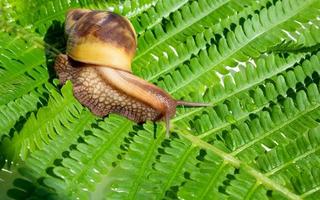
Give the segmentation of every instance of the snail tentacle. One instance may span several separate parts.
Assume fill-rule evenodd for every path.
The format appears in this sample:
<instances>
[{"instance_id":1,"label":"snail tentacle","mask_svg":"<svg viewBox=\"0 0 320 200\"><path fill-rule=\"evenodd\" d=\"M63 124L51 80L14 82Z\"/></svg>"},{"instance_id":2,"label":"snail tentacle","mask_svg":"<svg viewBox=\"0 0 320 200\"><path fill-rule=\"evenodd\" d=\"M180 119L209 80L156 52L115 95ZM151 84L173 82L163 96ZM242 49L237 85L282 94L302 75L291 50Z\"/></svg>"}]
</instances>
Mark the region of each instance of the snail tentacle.
<instances>
[{"instance_id":1,"label":"snail tentacle","mask_svg":"<svg viewBox=\"0 0 320 200\"><path fill-rule=\"evenodd\" d=\"M103 11L94 11L87 9L72 9L67 14L65 29L68 38L66 55L62 54L57 56L54 67L62 85L68 80L72 82L74 95L79 101L83 105L89 108L95 115L103 117L111 113L117 113L126 117L138 123L144 122L148 120L155 121L164 120L166 129L166 136L169 137L170 129L170 119L176 114L176 105L193 106L210 106L210 104L204 103L182 101L173 99L169 94L160 88L136 76L131 73L131 63L136 51L137 43L137 38L135 30L129 20L121 16L114 13Z\"/></svg>"},{"instance_id":2,"label":"snail tentacle","mask_svg":"<svg viewBox=\"0 0 320 200\"><path fill-rule=\"evenodd\" d=\"M177 105L189 106L194 107L205 107L212 106L212 104L210 103L194 102L191 102L179 100L176 101Z\"/></svg>"}]
</instances>

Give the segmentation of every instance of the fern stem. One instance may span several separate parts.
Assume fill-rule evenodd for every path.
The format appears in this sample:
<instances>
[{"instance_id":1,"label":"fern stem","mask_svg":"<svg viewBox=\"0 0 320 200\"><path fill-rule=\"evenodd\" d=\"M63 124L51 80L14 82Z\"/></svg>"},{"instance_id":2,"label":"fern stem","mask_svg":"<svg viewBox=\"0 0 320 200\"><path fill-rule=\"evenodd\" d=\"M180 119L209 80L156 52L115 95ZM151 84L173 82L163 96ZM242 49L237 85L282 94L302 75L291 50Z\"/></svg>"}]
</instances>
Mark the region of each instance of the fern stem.
<instances>
[{"instance_id":1,"label":"fern stem","mask_svg":"<svg viewBox=\"0 0 320 200\"><path fill-rule=\"evenodd\" d=\"M227 162L223 162L218 169L218 170L213 173L213 176L210 177L210 182L209 182L201 193L200 197L197 199L201 200L205 199L206 196L209 191L210 193L210 191L216 180L222 172L224 168L227 164Z\"/></svg>"},{"instance_id":2,"label":"fern stem","mask_svg":"<svg viewBox=\"0 0 320 200\"><path fill-rule=\"evenodd\" d=\"M227 162L231 164L235 167L239 168L242 162L231 155L215 147L195 136L186 131L188 130L184 129L183 130L177 127L176 128L178 133L181 132L183 133L182 136L189 140L195 145L210 150L217 155L218 155L222 158Z\"/></svg>"},{"instance_id":3,"label":"fern stem","mask_svg":"<svg viewBox=\"0 0 320 200\"><path fill-rule=\"evenodd\" d=\"M251 198L254 193L254 192L258 187L260 184L257 180L256 182L250 189L247 193L245 197L245 200L248 200L253 199Z\"/></svg>"},{"instance_id":4,"label":"fern stem","mask_svg":"<svg viewBox=\"0 0 320 200\"><path fill-rule=\"evenodd\" d=\"M307 157L308 156L314 153L315 153L320 150L320 146L318 146L318 147L309 151L308 151L301 155L277 167L265 174L266 176L270 176L274 174L284 168L290 165L291 164L293 164L297 162L297 161Z\"/></svg>"},{"instance_id":5,"label":"fern stem","mask_svg":"<svg viewBox=\"0 0 320 200\"><path fill-rule=\"evenodd\" d=\"M310 112L317 111L320 105L318 104L315 106L311 107L311 108L304 111L300 113L291 119L281 124L277 127L270 130L264 134L257 138L253 140L252 140L248 143L247 143L236 150L237 151L232 152L232 156L233 154L234 156L240 153L241 152L254 144L255 144L278 130L279 130L289 124L295 121L295 120L299 120L301 116L305 115Z\"/></svg>"},{"instance_id":6,"label":"fern stem","mask_svg":"<svg viewBox=\"0 0 320 200\"><path fill-rule=\"evenodd\" d=\"M166 182L165 182L164 186L159 194L163 196L165 196L165 192L168 190L172 183L175 179L179 173L182 169L188 158L195 148L194 144L193 146L192 144L183 154L178 161L176 167L175 165L173 172L167 177L170 177L168 181ZM161 199L161 196L157 196L156 199Z\"/></svg>"},{"instance_id":7,"label":"fern stem","mask_svg":"<svg viewBox=\"0 0 320 200\"><path fill-rule=\"evenodd\" d=\"M320 191L320 186L319 186L317 187L316 187L302 194L301 197L304 199L308 196L318 191Z\"/></svg>"},{"instance_id":8,"label":"fern stem","mask_svg":"<svg viewBox=\"0 0 320 200\"><path fill-rule=\"evenodd\" d=\"M164 136L164 134L160 134L154 141L153 139L152 145L151 143L146 151L146 154L141 165L140 167L139 165L139 170L138 170L136 178L134 182L135 184L131 187L127 197L127 199L132 199L132 200L137 198L137 192L142 181L141 180L144 176L149 163L150 163L150 161L153 157L154 153L159 145L163 140ZM140 183L140 184L136 184L139 183Z\"/></svg>"},{"instance_id":9,"label":"fern stem","mask_svg":"<svg viewBox=\"0 0 320 200\"><path fill-rule=\"evenodd\" d=\"M241 161L235 157L230 154L226 153L214 146L202 140L195 136L194 136L185 130L179 130L179 132L182 132L181 136L182 136L189 140L194 144L198 146L206 149L211 151L223 159L228 163L237 168L240 168L252 176L259 182L260 182L265 186L281 193L289 199L295 200L299 200L302 199L301 197L284 187L266 176L247 164Z\"/></svg>"},{"instance_id":10,"label":"fern stem","mask_svg":"<svg viewBox=\"0 0 320 200\"><path fill-rule=\"evenodd\" d=\"M303 154L290 161L287 162L275 168L267 173L265 173L265 176L269 177L282 169L288 166L297 162L297 161L302 159L316 152L320 149L320 146L318 146L318 148L310 150ZM256 183L254 187L251 188L246 197L246 199L250 199L251 196L257 188L257 186L260 184ZM317 191L318 190L320 190L320 187L313 189L307 192L303 195L301 195L301 198L305 199L305 196L307 196Z\"/></svg>"}]
</instances>

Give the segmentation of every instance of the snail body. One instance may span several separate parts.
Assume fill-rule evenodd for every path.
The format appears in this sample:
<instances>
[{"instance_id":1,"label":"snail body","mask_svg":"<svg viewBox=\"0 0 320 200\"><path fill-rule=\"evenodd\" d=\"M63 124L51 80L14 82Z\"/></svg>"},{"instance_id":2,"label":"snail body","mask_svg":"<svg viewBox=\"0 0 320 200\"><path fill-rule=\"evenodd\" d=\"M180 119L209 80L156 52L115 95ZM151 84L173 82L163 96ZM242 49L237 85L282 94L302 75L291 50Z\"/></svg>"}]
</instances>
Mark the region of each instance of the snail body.
<instances>
[{"instance_id":1,"label":"snail body","mask_svg":"<svg viewBox=\"0 0 320 200\"><path fill-rule=\"evenodd\" d=\"M160 88L136 76L131 73L131 63L136 51L137 42L135 30L131 24L126 18L110 12L102 11L93 11L85 9L75 9L68 11L67 16L65 30L68 37L67 48L67 54L60 54L56 57L54 68L62 85L69 79L73 84L73 93L80 103L87 107L95 114L102 117L112 113L117 113L126 117L138 123L144 122L148 120L154 121L165 120L168 136L170 127L170 120L175 114L177 105L202 106L206 106L209 104L179 101L175 100L167 93Z\"/></svg>"}]
</instances>

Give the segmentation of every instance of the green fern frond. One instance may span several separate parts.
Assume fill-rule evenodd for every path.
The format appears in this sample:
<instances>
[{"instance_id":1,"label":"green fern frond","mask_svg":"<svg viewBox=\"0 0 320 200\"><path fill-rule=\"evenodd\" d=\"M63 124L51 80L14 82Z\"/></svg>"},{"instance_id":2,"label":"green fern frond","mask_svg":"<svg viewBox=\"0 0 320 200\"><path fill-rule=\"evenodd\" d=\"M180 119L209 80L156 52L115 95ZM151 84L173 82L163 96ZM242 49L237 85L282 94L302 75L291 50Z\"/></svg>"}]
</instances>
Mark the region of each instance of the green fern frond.
<instances>
[{"instance_id":1,"label":"green fern frond","mask_svg":"<svg viewBox=\"0 0 320 200\"><path fill-rule=\"evenodd\" d=\"M320 48L319 45L319 37L316 36L320 33L319 27L320 25L320 20L311 20L306 24L301 25L301 29L302 31L297 30L296 32L292 33L290 33L290 36L291 40L284 40L279 44L273 47L271 47L269 51L276 52L305 52L316 51Z\"/></svg>"},{"instance_id":2,"label":"green fern frond","mask_svg":"<svg viewBox=\"0 0 320 200\"><path fill-rule=\"evenodd\" d=\"M222 15L234 15L233 7L237 7L240 11L245 8L250 1L245 1L242 5L236 1L213 1L203 0L198 2L194 1L190 2L182 7L178 11L174 13L170 20L165 19L164 25L159 25L146 32L140 37L138 41L139 45L138 54L134 59L133 67L137 67L138 70L145 66L150 60L154 59L153 56L160 57L165 52L169 50L168 43L174 46L179 44L176 38L179 38L180 41L187 36L190 31L194 32L195 31L204 30L205 24L207 22L208 18L217 20L214 22L210 21L214 25L219 23L219 18L215 18L216 13L220 13L219 17L224 17ZM239 15L244 15L245 11ZM200 15L195 13L201 13ZM237 20L234 17L233 20ZM218 26L214 27L218 29ZM231 25L232 21L229 22ZM221 32L222 30L220 26Z\"/></svg>"},{"instance_id":3,"label":"green fern frond","mask_svg":"<svg viewBox=\"0 0 320 200\"><path fill-rule=\"evenodd\" d=\"M12 139L3 141L6 147L2 150L5 152L14 152L13 158L10 158L14 160L19 156L24 160L28 155L28 153L32 152L37 149L42 149L44 145L52 139L56 138L56 134L63 134L64 130L69 128L74 121L78 119L79 115L79 112L83 109L80 103L75 100L72 93L71 85L70 83L65 85L61 90L63 97L54 90L50 90L50 97L47 105L43 107L38 110L36 115L32 113L26 122L21 130L13 135ZM35 139L35 135L37 136Z\"/></svg>"},{"instance_id":4,"label":"green fern frond","mask_svg":"<svg viewBox=\"0 0 320 200\"><path fill-rule=\"evenodd\" d=\"M209 25L205 24L201 25L198 21L196 24L198 27L192 29L197 32L192 35L187 37L187 31L183 31L180 37L171 38L167 43L174 44L172 45L165 45L165 47L161 47L165 53L157 54L153 53L151 54L159 57L159 63L157 59L151 59L146 67L151 69L149 70L139 70L141 67L139 61L135 61L133 66L133 70L141 76L151 81L155 81L160 76L167 73L169 71L182 64L193 56L198 54L201 49L205 49L206 45L214 43L212 40L216 40L217 34L222 34L223 30L229 27L233 24L237 24L239 20L239 17L246 17L251 14L254 14L255 9L262 5L258 4L260 5L244 6L245 8L239 12L234 12L230 11L226 12L232 14L226 21L221 21L225 24L217 23L212 23L212 21L202 20L204 24L205 23L210 23ZM229 7L227 7L228 10L233 10ZM216 12L212 12L212 14L216 15ZM210 14L207 18L212 18ZM202 27L206 27L206 29L200 28ZM219 13L224 11L220 11Z\"/></svg>"},{"instance_id":5,"label":"green fern frond","mask_svg":"<svg viewBox=\"0 0 320 200\"><path fill-rule=\"evenodd\" d=\"M21 197L16 197L15 194L19 193L22 188L24 192L24 198L27 198L27 196L37 197L40 199L48 199L51 195L55 198L63 198L69 198L64 194L56 188L65 186L64 182L56 176L52 177L52 170L53 168L61 165L61 161L70 153L66 150L76 145L86 135L79 135L80 132L83 133L86 131L91 129L90 126L93 122L94 118L91 113L85 110L82 110L78 120L62 133L56 136L56 140L51 140L47 145L46 143L43 149L32 152L32 156L27 159L25 166L19 169L20 172L23 176L24 181L28 182L29 187L25 188L18 187L10 190L9 192L9 196L16 199L21 199ZM42 184L48 182L48 184L44 185Z\"/></svg>"},{"instance_id":6,"label":"green fern frond","mask_svg":"<svg viewBox=\"0 0 320 200\"><path fill-rule=\"evenodd\" d=\"M1 107L0 111L1 119L0 134L7 134L12 127L19 126L19 120L23 120L27 115L29 113L34 111L46 102L46 97L49 89L53 89L53 86L47 82L48 78L48 73L45 65L44 52L35 45L24 39L18 36L13 36L6 33L1 33L0 38L0 69L0 96L1 94L0 103Z\"/></svg>"},{"instance_id":7,"label":"green fern frond","mask_svg":"<svg viewBox=\"0 0 320 200\"><path fill-rule=\"evenodd\" d=\"M45 59L43 51L27 41L22 38L18 37L13 37L5 33L2 33L0 43L0 64L1 68L0 73L0 94L2 97L0 100L0 105L3 105L17 98L21 97L21 94L25 94L31 91L45 83L48 79L48 74L47 69L45 66Z\"/></svg>"},{"instance_id":8,"label":"green fern frond","mask_svg":"<svg viewBox=\"0 0 320 200\"><path fill-rule=\"evenodd\" d=\"M212 45L204 54L209 54L210 59L215 59L215 63L204 63L211 68L214 66L222 71L223 64L233 66L235 60L241 60L246 59L250 56L255 56L260 55L260 52L264 52L267 50L264 46L272 46L280 42L283 37L289 37L282 32L283 27L292 27L293 30L288 30L294 32L294 28L300 27L300 25L294 21L302 21L305 18L316 18L318 14L318 9L314 8L317 4L314 1L296 2L283 1L285 2L279 2L274 6L262 9L260 14L252 14L250 19L246 20L242 25L238 25L233 31L229 31L225 39L222 32L224 29L217 31L217 27L206 32L206 40L209 41L214 39L216 33L221 34L223 38L218 40L218 46ZM171 51L167 44L161 43L162 39L158 37L167 37L171 39L167 33L159 30L153 30L154 34L160 34L159 36L150 35L146 41L157 41L154 45L147 43L148 49L144 50L139 47L140 49L137 56L134 61L133 67L140 69L148 64L150 60L154 60L153 56L161 57L164 51L166 52ZM173 41L168 42L178 45L180 44ZM139 60L141 55L145 60ZM308 12L304 12L302 8L308 10ZM234 24L240 24L237 20ZM166 68L173 68L170 65ZM148 54L144 56L146 50ZM180 56L180 51L176 53ZM226 29L230 27L222 27ZM182 24L178 22L175 24ZM216 58L223 57L220 59Z\"/></svg>"},{"instance_id":9,"label":"green fern frond","mask_svg":"<svg viewBox=\"0 0 320 200\"><path fill-rule=\"evenodd\" d=\"M294 177L292 179L292 183L295 187L295 190L305 199L315 199L317 198L319 194L319 190L318 189L320 184L319 181L320 180L319 173L319 169L318 167L314 167L306 171L302 171L299 175L300 176Z\"/></svg>"},{"instance_id":10,"label":"green fern frond","mask_svg":"<svg viewBox=\"0 0 320 200\"><path fill-rule=\"evenodd\" d=\"M199 108L191 110L189 109L178 109L178 116L173 121L180 125L180 121L184 121L195 120L196 122L191 124L195 129L206 133L207 129L201 126L205 125L206 126L214 127L225 126L222 124L233 122L233 115L236 115L236 119L240 119L252 112L256 110L260 110L267 102L276 100L277 96L271 93L266 88L265 93L258 85L265 85L268 87L276 87L274 86L270 86L270 81L267 80L275 76L288 69L301 59L303 55L293 55L283 59L280 55L275 55L271 54L271 55L258 59L253 66L252 62L248 62L245 68L234 74L234 78L225 78L223 82L214 86L209 88L205 88L205 94L204 98L213 102L218 106L214 109L209 109ZM280 76L276 84L279 94L285 95L288 88L282 76ZM206 121L200 125L197 122ZM219 117L207 117L210 116L217 116L218 113ZM232 111L227 111L229 106ZM239 111L239 106L241 106Z\"/></svg>"},{"instance_id":11,"label":"green fern frond","mask_svg":"<svg viewBox=\"0 0 320 200\"><path fill-rule=\"evenodd\" d=\"M188 2L186 1L188 0L160 0L157 2L155 2L155 5L151 7L144 12L140 15L134 17L133 18L131 13L126 14L130 19L138 35L142 34L144 31L153 27L161 22L162 18L166 18L168 17L170 13L174 12Z\"/></svg>"},{"instance_id":12,"label":"green fern frond","mask_svg":"<svg viewBox=\"0 0 320 200\"><path fill-rule=\"evenodd\" d=\"M255 161L258 157L258 163L260 163L260 167L256 166L259 170L264 171L261 167L265 167L269 165L272 169L276 167L275 163L267 163L271 161L277 161L276 158L270 158L269 156L279 156L284 155L274 150L268 152L269 159L258 156L280 144L285 141L289 142L297 137L302 139L301 140L297 139L297 144L306 145L303 147L295 148L298 155L293 153L292 146L290 149L290 155L288 152L285 156L293 156L286 159L294 158L294 162L288 163L296 166L297 162L304 158L311 153L315 153L318 149L316 137L312 139L312 146L308 145L307 141L303 142L304 136L296 135L299 133L308 131L315 127L319 126L319 105L320 99L318 98L319 88L313 83L308 86L306 91L302 90L297 92L295 102L294 102L288 98L283 102L284 107L277 106L273 106L271 111L262 111L261 114L249 122L249 120L235 125L230 131L223 131L218 139L221 138L232 152L229 153L249 163ZM210 182L206 177L195 182L191 181L192 186L186 187L188 191L191 187L202 186L197 182L202 182L204 184ZM285 166L281 166L275 170L265 174L270 177L273 174ZM256 186L249 185L247 189L242 188L242 191L246 191L244 194L247 195L247 191L252 187L256 191ZM215 141L215 138L208 137L204 140ZM244 141L236 145L235 141ZM250 178L246 178L245 180L246 184ZM237 194L232 192L228 193L227 189L227 194ZM253 191L250 191L249 195L253 195ZM236 188L240 186L239 184L235 184ZM228 136L234 137L227 140ZM312 131L313 135L318 132ZM288 182L282 183L287 186ZM290 181L291 174L287 180ZM303 150L304 148L306 152L304 155ZM242 139L247 138L247 142ZM281 181L274 177L278 182ZM301 161L302 164L307 162ZM185 191L181 194L185 195ZM193 191L198 191L195 188ZM234 147L230 149L231 145ZM255 195L253 196L259 196L259 194ZM192 172L190 176L192 178Z\"/></svg>"},{"instance_id":13,"label":"green fern frond","mask_svg":"<svg viewBox=\"0 0 320 200\"><path fill-rule=\"evenodd\" d=\"M154 158L157 153L157 149L161 143L163 139L164 135L159 135L154 139L154 126L146 126L144 131L139 131L137 135L133 139L133 143L129 147L128 152L125 157L130 159L125 159L120 163L119 167L112 172L113 179L118 181L111 182L111 185L107 187L107 196L117 199L122 198L141 198L146 199L150 194L148 190L148 194L140 191L141 185L147 177L147 173L151 167L150 164ZM124 171L127 174L125 178L122 175ZM144 152L140 149L149 149ZM125 184L119 184L123 183L124 180ZM132 167L137 166L139 167Z\"/></svg>"},{"instance_id":14,"label":"green fern frond","mask_svg":"<svg viewBox=\"0 0 320 200\"><path fill-rule=\"evenodd\" d=\"M228 44L233 44L233 42L228 40L231 38L225 40L221 40L221 47L216 48L212 45L208 51L201 51L198 58L191 59L189 65L184 65L180 66L173 72L167 76L163 77L163 81L160 81L159 85L164 88L171 93L179 93L173 95L178 97L185 95L184 91L195 91L195 88L201 89L213 82L211 81L217 82L217 76L214 70L218 70L222 73L226 72L225 69L219 69L219 66L229 66L233 67L235 60L239 60L248 59L247 55L253 56L258 55L266 50L261 49L261 46L268 46L267 44L261 45L260 43L265 40L261 38L254 41L259 41L255 46L252 40L255 36L256 38L255 34L259 35L263 33L264 29L261 27L256 29L261 33L255 33L249 34L248 38L242 42L239 43L239 46L233 49L228 46ZM257 26L259 20L258 18L251 28L253 28L253 26ZM188 70L189 72L187 75L186 72L178 74L182 70ZM268 33L267 35L266 41L268 41L269 35L273 35L272 33ZM250 54L245 52L250 49ZM270 44L271 47L275 44ZM238 49L243 49L239 52ZM235 35L241 35L240 33ZM273 37L275 41L276 37ZM294 12L289 12L292 14ZM282 21L277 21L278 23Z\"/></svg>"},{"instance_id":15,"label":"green fern frond","mask_svg":"<svg viewBox=\"0 0 320 200\"><path fill-rule=\"evenodd\" d=\"M125 145L122 150L118 148L126 138L126 133L132 131L132 122L117 116L112 116L106 120L100 122L93 127L93 116L87 111L82 111L77 123L73 123L70 128L63 133L57 136L57 139L47 144L41 150L35 151L31 157L26 162L25 168L21 169L21 174L29 180L37 180L40 176L46 188L55 188L54 192L61 197L70 196L84 198L88 198L88 191L94 192L95 187L104 187L106 183L102 182L101 186L94 184L100 181L110 170L118 164L114 159L121 157L125 154ZM101 191L97 190L91 195L93 199L95 196L99 197ZM47 166L49 166L51 173L46 170ZM83 163L85 166L79 166L79 163ZM34 182L39 188L43 187ZM116 124L127 124L120 126ZM116 132L119 134L110 135ZM91 171L93 167L95 170Z\"/></svg>"},{"instance_id":16,"label":"green fern frond","mask_svg":"<svg viewBox=\"0 0 320 200\"><path fill-rule=\"evenodd\" d=\"M23 96L12 101L5 105L0 106L0 119L1 117L0 126L0 136L4 134L8 134L10 130L11 129L19 124L17 121L26 118L28 113L31 112L35 111L38 107L42 106L44 103L41 99L42 95L47 92L46 89L39 88L39 90L37 91L33 91L28 94L24 95Z\"/></svg>"},{"instance_id":17,"label":"green fern frond","mask_svg":"<svg viewBox=\"0 0 320 200\"><path fill-rule=\"evenodd\" d=\"M291 189L302 195L303 198L308 198L312 199L317 197L317 193L313 193L313 190L319 186L318 171L314 165L310 164L312 160L317 160L317 156L319 149L319 125L318 127L305 132L304 134L290 140L290 143L286 144L281 144L276 148L268 152L257 160L257 168L262 170L266 176L276 179L284 184ZM239 199L264 197L255 193L261 193L261 185L246 174L241 171L234 175L234 176L227 187L226 192L235 198ZM242 191L247 191L250 190L249 193ZM302 178L302 174L306 176ZM298 182L303 181L304 183Z\"/></svg>"},{"instance_id":18,"label":"green fern frond","mask_svg":"<svg viewBox=\"0 0 320 200\"><path fill-rule=\"evenodd\" d=\"M16 8L15 13L12 14L16 17L23 26L29 26L37 32L44 36L47 30L51 25L53 21L58 21L63 22L66 11L71 8L83 7L95 9L100 9L109 10L126 15L129 17L139 16L146 12L154 13L154 7L152 7L156 5L160 12L162 9L164 13L161 15L166 15L165 12L167 12L166 8L170 8L175 5L173 1L164 8L160 5L163 5L163 2L158 2L155 0L135 0L131 1L127 0L123 2L124 1L117 0L113 2L104 1L84 0L78 1L74 0L68 1L59 0L47 1L39 1L35 2L31 1L8 1ZM24 12L28 12L31 14L26 17L21 17Z\"/></svg>"},{"instance_id":19,"label":"green fern frond","mask_svg":"<svg viewBox=\"0 0 320 200\"><path fill-rule=\"evenodd\" d=\"M118 117L112 117L106 121L95 129L91 129L92 132L83 137L83 143L77 144L75 149L70 152L69 157L63 159L61 163L62 167L57 167L53 170L56 175L66 180L66 184L64 190L70 195L76 197L84 193L89 194L85 191L94 191L95 187L102 187L96 184L96 182L100 182L104 177L114 166L118 164L115 160L117 157L122 156L123 150L119 149L120 146L126 138L126 134L132 130L132 123L125 119ZM50 179L45 183L50 187ZM83 163L83 166L79 166L79 163ZM120 126L116 125L118 124L123 124ZM100 196L99 192L96 196ZM101 183L103 187L104 182Z\"/></svg>"}]
</instances>

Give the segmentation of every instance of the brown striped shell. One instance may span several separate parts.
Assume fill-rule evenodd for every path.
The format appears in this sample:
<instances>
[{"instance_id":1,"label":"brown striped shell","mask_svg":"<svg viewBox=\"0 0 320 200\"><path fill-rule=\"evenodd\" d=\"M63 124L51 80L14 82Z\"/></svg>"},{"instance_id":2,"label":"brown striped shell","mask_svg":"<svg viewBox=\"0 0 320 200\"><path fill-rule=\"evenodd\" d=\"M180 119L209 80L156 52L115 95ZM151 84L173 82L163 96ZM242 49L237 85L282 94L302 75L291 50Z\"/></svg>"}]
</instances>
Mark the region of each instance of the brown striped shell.
<instances>
[{"instance_id":1,"label":"brown striped shell","mask_svg":"<svg viewBox=\"0 0 320 200\"><path fill-rule=\"evenodd\" d=\"M126 71L131 72L131 63L136 51L137 43L136 34L131 22L125 18L112 12L83 9L74 9L67 12L66 28L66 32L68 36L67 53L68 56L77 61L90 64L110 67Z\"/></svg>"}]
</instances>

